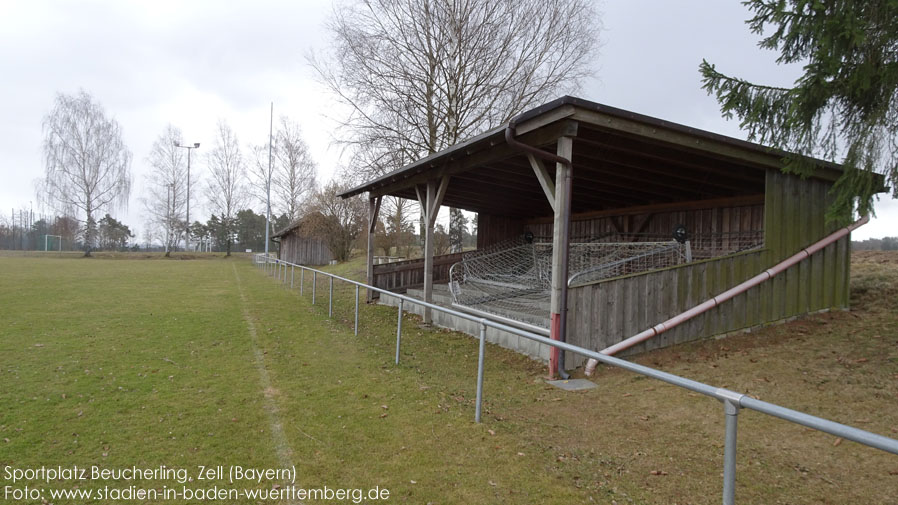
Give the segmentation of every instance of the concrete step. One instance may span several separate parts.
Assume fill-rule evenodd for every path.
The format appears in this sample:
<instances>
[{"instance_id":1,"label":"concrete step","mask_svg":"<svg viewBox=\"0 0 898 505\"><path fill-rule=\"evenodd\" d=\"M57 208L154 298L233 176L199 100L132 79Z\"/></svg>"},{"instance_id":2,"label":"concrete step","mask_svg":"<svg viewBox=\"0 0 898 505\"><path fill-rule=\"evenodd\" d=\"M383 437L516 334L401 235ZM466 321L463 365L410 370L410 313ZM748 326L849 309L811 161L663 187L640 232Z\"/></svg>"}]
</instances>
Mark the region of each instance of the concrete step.
<instances>
[{"instance_id":1,"label":"concrete step","mask_svg":"<svg viewBox=\"0 0 898 505\"><path fill-rule=\"evenodd\" d=\"M542 362L548 362L550 351L550 347L508 332L488 327L485 337L488 342L510 349ZM432 311L433 325L462 332L479 338L480 330L479 324L475 321L471 321L457 316L439 311ZM416 304L405 303L403 309L423 317L424 307ZM382 294L379 303L391 306L398 306L399 299L390 295ZM424 294L418 295L412 292L420 290L409 290L407 295L421 300ZM448 297L448 302L438 302L435 295L435 301L438 305L449 306L452 297ZM534 322L530 324L538 324Z\"/></svg>"},{"instance_id":2,"label":"concrete step","mask_svg":"<svg viewBox=\"0 0 898 505\"><path fill-rule=\"evenodd\" d=\"M544 310L545 315L540 315L529 312L516 311L508 307L496 306L473 307L481 310L497 314L506 317L549 329L549 304L547 303L539 309ZM435 285L432 297L433 303L447 307L452 308L453 299L446 285L442 284L440 285ZM422 300L424 300L423 289L409 289L407 295Z\"/></svg>"}]
</instances>

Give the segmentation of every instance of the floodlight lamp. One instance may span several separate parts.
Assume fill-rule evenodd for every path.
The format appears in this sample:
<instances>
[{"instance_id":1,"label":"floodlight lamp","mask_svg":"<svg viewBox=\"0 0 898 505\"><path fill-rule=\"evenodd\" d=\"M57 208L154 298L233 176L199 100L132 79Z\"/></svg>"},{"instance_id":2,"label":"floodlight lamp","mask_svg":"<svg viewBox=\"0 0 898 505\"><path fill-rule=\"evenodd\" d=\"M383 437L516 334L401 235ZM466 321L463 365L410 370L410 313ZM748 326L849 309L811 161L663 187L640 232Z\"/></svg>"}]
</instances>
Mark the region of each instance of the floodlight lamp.
<instances>
[{"instance_id":1,"label":"floodlight lamp","mask_svg":"<svg viewBox=\"0 0 898 505\"><path fill-rule=\"evenodd\" d=\"M194 143L194 148L198 148L200 147L200 143L196 142L198 143Z\"/></svg>"}]
</instances>

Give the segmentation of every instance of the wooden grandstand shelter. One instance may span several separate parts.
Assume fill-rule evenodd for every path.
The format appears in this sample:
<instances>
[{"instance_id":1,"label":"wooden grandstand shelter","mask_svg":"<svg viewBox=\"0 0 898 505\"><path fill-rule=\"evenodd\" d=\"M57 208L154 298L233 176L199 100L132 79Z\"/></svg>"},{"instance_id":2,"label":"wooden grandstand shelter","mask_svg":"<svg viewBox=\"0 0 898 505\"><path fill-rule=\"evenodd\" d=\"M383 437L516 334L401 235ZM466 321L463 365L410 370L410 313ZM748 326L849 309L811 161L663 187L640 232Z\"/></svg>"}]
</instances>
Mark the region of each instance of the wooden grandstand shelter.
<instances>
[{"instance_id":1,"label":"wooden grandstand shelter","mask_svg":"<svg viewBox=\"0 0 898 505\"><path fill-rule=\"evenodd\" d=\"M449 267L461 257L433 257L433 229L441 204L478 213L477 249L483 250L528 234L551 242L551 293L545 327L550 327L552 336L597 351L681 312L779 262L835 230L823 217L832 200L829 191L842 172L839 165L820 161L814 174L805 179L783 173L783 153L766 147L580 99L566 96L526 112L510 122L343 193L344 198L368 192L369 203L368 284L400 292L423 287L423 299L432 301L434 284L449 281ZM816 310L848 307L849 236L843 238L784 274L639 347L637 351L752 327ZM688 258L687 262L576 284L565 269L572 242L586 243L615 233L624 242L644 233L669 239L677 225L684 225L689 237L713 236L720 253ZM381 198L386 195L418 200L424 210L427 232L424 259L373 266L373 232ZM743 250L723 247L738 234L757 236L757 243ZM550 370L555 373L556 356L549 354ZM582 360L568 356L567 364L575 366Z\"/></svg>"},{"instance_id":2,"label":"wooden grandstand shelter","mask_svg":"<svg viewBox=\"0 0 898 505\"><path fill-rule=\"evenodd\" d=\"M283 229L273 234L272 239L280 243L278 254L280 259L296 264L317 266L329 264L334 258L333 253L322 238L305 230L303 225L304 221L300 219L292 223Z\"/></svg>"}]
</instances>

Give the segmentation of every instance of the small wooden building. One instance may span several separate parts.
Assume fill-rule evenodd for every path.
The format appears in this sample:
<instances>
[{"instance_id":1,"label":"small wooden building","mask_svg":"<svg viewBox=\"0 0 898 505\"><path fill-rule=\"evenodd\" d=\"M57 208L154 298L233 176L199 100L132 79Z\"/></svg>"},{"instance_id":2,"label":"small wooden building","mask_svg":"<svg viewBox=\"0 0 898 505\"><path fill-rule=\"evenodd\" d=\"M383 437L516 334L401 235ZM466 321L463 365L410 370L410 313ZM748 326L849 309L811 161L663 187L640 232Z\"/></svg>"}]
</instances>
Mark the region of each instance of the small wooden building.
<instances>
[{"instance_id":1,"label":"small wooden building","mask_svg":"<svg viewBox=\"0 0 898 505\"><path fill-rule=\"evenodd\" d=\"M684 225L690 234L755 234L759 242L747 250L697 258L684 263L569 287L568 280L552 271L551 307L545 316L555 338L598 351L684 311L774 265L836 230L824 217L832 198L829 191L842 172L840 166L820 160L813 176L806 178L783 174L783 154L766 147L572 97L564 97L529 111L509 123L346 192L343 197L369 193L371 224L375 222L381 196L388 195L420 200L431 228L440 204L477 212L479 250L525 234L550 237L554 244L553 265L562 265L572 236L599 237L609 233L654 233L668 236L677 225ZM849 298L849 236L844 237L777 277L631 350L637 352L754 327L821 310L848 308ZM425 299L432 299L432 283L447 282L449 266L459 258L428 257L424 259L369 267L369 283L398 292L423 286ZM558 321L548 313L566 313L566 330L559 335ZM568 369L583 362L579 357L567 356ZM562 307L566 288L567 308Z\"/></svg>"},{"instance_id":2,"label":"small wooden building","mask_svg":"<svg viewBox=\"0 0 898 505\"><path fill-rule=\"evenodd\" d=\"M280 242L279 258L292 263L312 266L329 264L335 257L323 239L313 234L304 231L303 220L299 219L272 235L273 240Z\"/></svg>"}]
</instances>

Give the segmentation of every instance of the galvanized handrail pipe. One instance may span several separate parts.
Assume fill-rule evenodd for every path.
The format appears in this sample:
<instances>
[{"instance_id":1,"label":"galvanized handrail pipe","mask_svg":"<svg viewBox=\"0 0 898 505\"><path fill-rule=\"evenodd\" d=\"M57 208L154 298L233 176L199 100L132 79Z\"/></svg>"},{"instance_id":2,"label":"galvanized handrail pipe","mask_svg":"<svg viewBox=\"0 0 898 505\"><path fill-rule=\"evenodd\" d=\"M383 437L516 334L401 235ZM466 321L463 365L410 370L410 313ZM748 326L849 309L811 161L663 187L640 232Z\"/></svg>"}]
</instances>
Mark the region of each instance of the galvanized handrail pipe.
<instances>
[{"instance_id":1,"label":"galvanized handrail pipe","mask_svg":"<svg viewBox=\"0 0 898 505\"><path fill-rule=\"evenodd\" d=\"M731 505L735 503L735 486L737 439L738 415L740 408L737 403L731 400L724 400L725 426L725 436L723 489L722 493L724 505Z\"/></svg>"},{"instance_id":2,"label":"galvanized handrail pipe","mask_svg":"<svg viewBox=\"0 0 898 505\"><path fill-rule=\"evenodd\" d=\"M485 346L486 324L486 320L481 318L480 323L479 350L478 359L478 369L476 393L475 412L475 423L481 423L482 403L483 379L484 373Z\"/></svg>"},{"instance_id":3,"label":"galvanized handrail pipe","mask_svg":"<svg viewBox=\"0 0 898 505\"><path fill-rule=\"evenodd\" d=\"M329 276L329 296L328 315L329 319L333 317L333 298L334 278Z\"/></svg>"},{"instance_id":4,"label":"galvanized handrail pipe","mask_svg":"<svg viewBox=\"0 0 898 505\"><path fill-rule=\"evenodd\" d=\"M724 404L726 422L724 464L724 477L722 498L724 505L733 505L735 500L736 446L739 409L746 408L894 454L898 455L898 441L887 437L752 398L737 392L712 386L580 347L484 318L476 318L468 314L368 285L301 265L295 265L313 271L313 278L319 273L355 285L357 290L361 287L399 298L395 363L399 363L403 306L406 301L479 323L481 330L478 361L477 397L475 407L475 422L481 422L482 404L482 389L485 354L485 333L488 326L566 351L572 352L608 365L614 366L717 399Z\"/></svg>"},{"instance_id":5,"label":"galvanized handrail pipe","mask_svg":"<svg viewBox=\"0 0 898 505\"><path fill-rule=\"evenodd\" d=\"M432 309L474 322L483 322L486 326L504 331L589 358L594 358L600 362L659 380L722 401L736 401L740 407L760 412L869 446L898 455L898 440L893 439L838 423L752 398L740 393L702 383L608 355L576 346L565 342L555 341L543 336L483 318L478 317L387 290L301 265L297 267L330 276L341 281L394 297L404 302L420 305L429 305Z\"/></svg>"},{"instance_id":6,"label":"galvanized handrail pipe","mask_svg":"<svg viewBox=\"0 0 898 505\"><path fill-rule=\"evenodd\" d=\"M397 324L396 339L395 362L398 366L400 359L401 332L402 324L403 308L403 304L404 300L400 299L399 303Z\"/></svg>"},{"instance_id":7,"label":"galvanized handrail pipe","mask_svg":"<svg viewBox=\"0 0 898 505\"><path fill-rule=\"evenodd\" d=\"M354 335L358 337L359 323L359 296L360 288L357 284L355 287L355 312Z\"/></svg>"}]
</instances>

